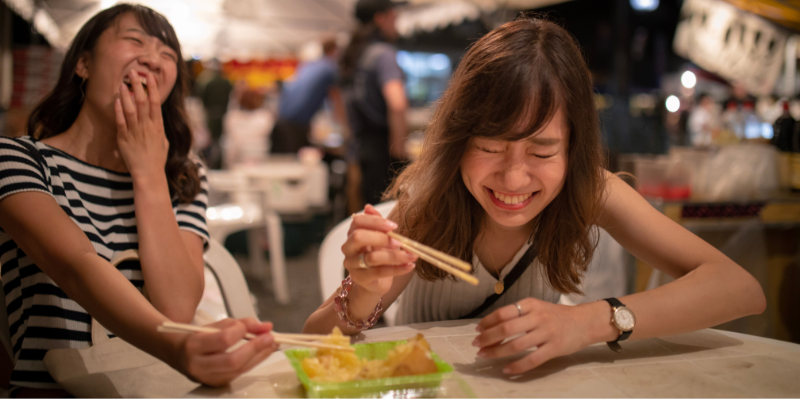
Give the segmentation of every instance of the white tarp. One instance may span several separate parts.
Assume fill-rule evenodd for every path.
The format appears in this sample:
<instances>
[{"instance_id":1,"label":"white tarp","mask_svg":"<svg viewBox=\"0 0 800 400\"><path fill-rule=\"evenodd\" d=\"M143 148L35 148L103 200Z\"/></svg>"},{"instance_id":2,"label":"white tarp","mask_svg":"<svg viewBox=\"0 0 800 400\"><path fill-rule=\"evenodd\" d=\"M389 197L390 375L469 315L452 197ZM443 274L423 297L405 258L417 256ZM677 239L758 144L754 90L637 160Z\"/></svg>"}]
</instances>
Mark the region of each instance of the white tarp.
<instances>
[{"instance_id":1,"label":"white tarp","mask_svg":"<svg viewBox=\"0 0 800 400\"><path fill-rule=\"evenodd\" d=\"M346 35L356 26L353 11L356 0L128 0L127 2L143 4L164 14L174 26L186 56L232 58L242 60L294 54L308 44L330 35ZM562 2L568 0L413 0L410 6L402 8L398 20L398 30L406 37L417 31L430 31L467 20L474 20L499 8L530 9ZM82 25L97 12L114 4L117 0L2 0L29 22L33 17L35 27L56 48L65 49Z\"/></svg>"}]
</instances>

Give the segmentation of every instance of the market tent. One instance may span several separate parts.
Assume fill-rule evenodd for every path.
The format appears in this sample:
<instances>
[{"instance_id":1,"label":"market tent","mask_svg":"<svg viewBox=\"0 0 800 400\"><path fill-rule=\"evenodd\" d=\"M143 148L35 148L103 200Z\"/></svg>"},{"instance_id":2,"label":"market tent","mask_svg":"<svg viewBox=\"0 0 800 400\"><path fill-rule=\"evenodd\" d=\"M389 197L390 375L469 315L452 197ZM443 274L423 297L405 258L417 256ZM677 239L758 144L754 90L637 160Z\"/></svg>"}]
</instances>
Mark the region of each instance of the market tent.
<instances>
[{"instance_id":1,"label":"market tent","mask_svg":"<svg viewBox=\"0 0 800 400\"><path fill-rule=\"evenodd\" d=\"M186 56L255 59L298 52L306 45L317 41L325 35L338 34L345 38L355 25L352 11L356 0L138 0L133 2L146 5L164 14L174 25L185 52ZM531 9L567 0L413 0L409 6L403 8L398 19L398 27L403 35L408 36L419 30L430 31L467 20L473 20L501 9ZM116 0L2 0L25 19L33 22L35 27L54 47L63 49L67 47L79 28L95 13L116 3Z\"/></svg>"}]
</instances>

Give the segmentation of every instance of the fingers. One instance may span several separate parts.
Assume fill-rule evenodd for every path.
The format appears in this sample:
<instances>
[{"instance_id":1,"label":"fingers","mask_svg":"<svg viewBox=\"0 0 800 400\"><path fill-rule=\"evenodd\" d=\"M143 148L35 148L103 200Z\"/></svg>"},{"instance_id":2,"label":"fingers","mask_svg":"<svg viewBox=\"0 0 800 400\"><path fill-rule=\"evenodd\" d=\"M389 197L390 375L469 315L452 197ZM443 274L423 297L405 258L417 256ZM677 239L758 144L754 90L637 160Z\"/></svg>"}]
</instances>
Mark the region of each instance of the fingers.
<instances>
[{"instance_id":1,"label":"fingers","mask_svg":"<svg viewBox=\"0 0 800 400\"><path fill-rule=\"evenodd\" d=\"M364 282L376 279L398 276L405 275L416 267L414 263L405 263L407 264L395 265L384 265L373 267L366 269L358 268L355 270L349 270L355 282Z\"/></svg>"},{"instance_id":2,"label":"fingers","mask_svg":"<svg viewBox=\"0 0 800 400\"><path fill-rule=\"evenodd\" d=\"M398 248L397 246L392 244L391 240L385 233L366 229L355 229L349 236L347 240L342 247L342 250L346 257L348 256L352 257L363 251L366 246L379 247L377 248L390 247Z\"/></svg>"},{"instance_id":3,"label":"fingers","mask_svg":"<svg viewBox=\"0 0 800 400\"><path fill-rule=\"evenodd\" d=\"M270 355L278 348L271 335L263 335L248 342L234 351L197 357L190 365L189 372L203 383L213 386L225 385L243 373L251 369Z\"/></svg>"},{"instance_id":4,"label":"fingers","mask_svg":"<svg viewBox=\"0 0 800 400\"><path fill-rule=\"evenodd\" d=\"M157 123L162 123L161 105L162 101L160 95L157 82L153 74L147 71L147 85L148 89L147 93L149 104L150 111L149 113L152 120Z\"/></svg>"},{"instance_id":5,"label":"fingers","mask_svg":"<svg viewBox=\"0 0 800 400\"><path fill-rule=\"evenodd\" d=\"M114 105L115 113L115 117L118 135L127 135L127 125L126 120L123 109L121 99L116 99Z\"/></svg>"},{"instance_id":6,"label":"fingers","mask_svg":"<svg viewBox=\"0 0 800 400\"><path fill-rule=\"evenodd\" d=\"M136 107L133 99L128 88L125 84L120 84L120 99L126 122L128 132L137 132L139 124L137 108Z\"/></svg>"},{"instance_id":7,"label":"fingers","mask_svg":"<svg viewBox=\"0 0 800 400\"><path fill-rule=\"evenodd\" d=\"M191 354L211 354L223 352L244 338L247 331L244 324L238 321L230 319L226 319L210 325L220 329L220 332L214 333L197 333L190 336L186 342L187 352Z\"/></svg>"},{"instance_id":8,"label":"fingers","mask_svg":"<svg viewBox=\"0 0 800 400\"><path fill-rule=\"evenodd\" d=\"M376 215L364 214L355 214L348 234L352 233L355 229L366 229L384 232L388 232L397 228L397 224L395 222L384 219L380 214Z\"/></svg>"},{"instance_id":9,"label":"fingers","mask_svg":"<svg viewBox=\"0 0 800 400\"><path fill-rule=\"evenodd\" d=\"M478 356L484 358L499 358L514 355L541 345L547 341L548 335L543 329L536 329L528 333L504 343L498 342L494 345L484 347L479 351Z\"/></svg>"},{"instance_id":10,"label":"fingers","mask_svg":"<svg viewBox=\"0 0 800 400\"><path fill-rule=\"evenodd\" d=\"M245 326L247 332L259 335L272 332L273 324L270 322L260 322L253 318L245 318L238 321L242 322Z\"/></svg>"},{"instance_id":11,"label":"fingers","mask_svg":"<svg viewBox=\"0 0 800 400\"><path fill-rule=\"evenodd\" d=\"M373 205L369 204L367 204L364 210L365 214L366 214L383 217L382 216L376 209L375 209Z\"/></svg>"},{"instance_id":12,"label":"fingers","mask_svg":"<svg viewBox=\"0 0 800 400\"><path fill-rule=\"evenodd\" d=\"M550 345L545 344L529 355L509 365L503 369L503 372L507 374L519 374L535 368L553 358L557 355L554 350L554 348Z\"/></svg>"},{"instance_id":13,"label":"fingers","mask_svg":"<svg viewBox=\"0 0 800 400\"><path fill-rule=\"evenodd\" d=\"M132 70L128 72L134 94L134 99L138 115L140 122L150 118L150 104L146 93L142 84L142 76Z\"/></svg>"},{"instance_id":14,"label":"fingers","mask_svg":"<svg viewBox=\"0 0 800 400\"><path fill-rule=\"evenodd\" d=\"M364 260L367 265L371 267L373 266L394 265L401 265L415 262L417 260L418 256L403 250L374 250L376 251L369 252L364 255Z\"/></svg>"},{"instance_id":15,"label":"fingers","mask_svg":"<svg viewBox=\"0 0 800 400\"><path fill-rule=\"evenodd\" d=\"M530 331L536 327L536 321L531 317L518 318L514 318L484 330L476 338L473 343L476 347L486 348L503 342L504 340Z\"/></svg>"},{"instance_id":16,"label":"fingers","mask_svg":"<svg viewBox=\"0 0 800 400\"><path fill-rule=\"evenodd\" d=\"M481 320L476 328L477 331L482 332L505 322L519 317L519 311L513 303L512 305L505 306L493 312Z\"/></svg>"}]
</instances>

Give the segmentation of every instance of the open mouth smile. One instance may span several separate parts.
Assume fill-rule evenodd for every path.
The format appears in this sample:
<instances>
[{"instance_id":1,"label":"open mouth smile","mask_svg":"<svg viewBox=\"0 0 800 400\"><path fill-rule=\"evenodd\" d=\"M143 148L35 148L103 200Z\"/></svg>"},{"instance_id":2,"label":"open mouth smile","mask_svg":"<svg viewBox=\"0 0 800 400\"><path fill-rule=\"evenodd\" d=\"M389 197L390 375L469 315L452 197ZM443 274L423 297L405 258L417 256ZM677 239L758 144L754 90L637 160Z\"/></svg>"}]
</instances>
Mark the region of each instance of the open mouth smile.
<instances>
[{"instance_id":1,"label":"open mouth smile","mask_svg":"<svg viewBox=\"0 0 800 400\"><path fill-rule=\"evenodd\" d=\"M486 188L493 203L500 208L508 210L518 210L523 208L529 204L538 192L515 194L509 194L496 191Z\"/></svg>"},{"instance_id":2,"label":"open mouth smile","mask_svg":"<svg viewBox=\"0 0 800 400\"><path fill-rule=\"evenodd\" d=\"M134 92L132 84L131 79L128 75L123 78L123 83L127 86L132 93ZM142 85L145 91L145 94L149 94L149 92L147 86L146 78L142 76L141 75L140 80Z\"/></svg>"}]
</instances>

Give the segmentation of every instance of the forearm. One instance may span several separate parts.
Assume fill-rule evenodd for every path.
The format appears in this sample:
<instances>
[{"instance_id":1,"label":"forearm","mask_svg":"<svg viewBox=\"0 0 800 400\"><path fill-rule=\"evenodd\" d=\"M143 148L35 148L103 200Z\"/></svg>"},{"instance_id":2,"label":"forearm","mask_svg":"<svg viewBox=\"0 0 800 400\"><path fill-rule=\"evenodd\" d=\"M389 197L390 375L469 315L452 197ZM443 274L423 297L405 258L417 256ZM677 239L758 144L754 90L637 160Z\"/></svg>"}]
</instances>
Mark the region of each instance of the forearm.
<instances>
[{"instance_id":1,"label":"forearm","mask_svg":"<svg viewBox=\"0 0 800 400\"><path fill-rule=\"evenodd\" d=\"M704 264L673 282L649 291L634 294L620 298L621 302L631 309L636 317L636 323L631 338L639 339L678 334L708 328L738 318L763 312L766 303L759 283L749 274L731 261L720 260ZM619 333L610 323L611 319L610 305L603 301L580 305L593 309L593 343L614 340Z\"/></svg>"},{"instance_id":2,"label":"forearm","mask_svg":"<svg viewBox=\"0 0 800 400\"><path fill-rule=\"evenodd\" d=\"M406 108L390 109L388 111L389 135L389 150L392 157L399 159L404 159L408 158L405 149L405 144L408 134L408 126L406 116Z\"/></svg>"},{"instance_id":3,"label":"forearm","mask_svg":"<svg viewBox=\"0 0 800 400\"><path fill-rule=\"evenodd\" d=\"M118 336L135 346L161 359L180 371L184 371L178 361L178 349L185 335L165 335L156 331L157 326L168 319L151 305L129 281L106 261L94 253L86 252L67 262L67 273L54 277L55 281L68 297L76 302L105 327Z\"/></svg>"},{"instance_id":4,"label":"forearm","mask_svg":"<svg viewBox=\"0 0 800 400\"><path fill-rule=\"evenodd\" d=\"M147 292L154 307L172 320L179 322L190 322L201 298L204 286L202 266L202 254L190 254L182 237L171 205L166 177L162 174L149 179L134 179L134 201L137 220L137 228L139 240L139 256Z\"/></svg>"},{"instance_id":5,"label":"forearm","mask_svg":"<svg viewBox=\"0 0 800 400\"><path fill-rule=\"evenodd\" d=\"M338 290L334 295L327 299L307 320L303 329L303 333L315 333L326 334L330 333L335 326L338 326L344 334L351 335L358 334L359 330L353 328L347 327L345 323L340 320L334 307L334 297L338 294ZM354 284L348 295L348 309L351 319L355 321L367 319L371 315L381 297L370 293L365 293L358 285Z\"/></svg>"}]
</instances>

